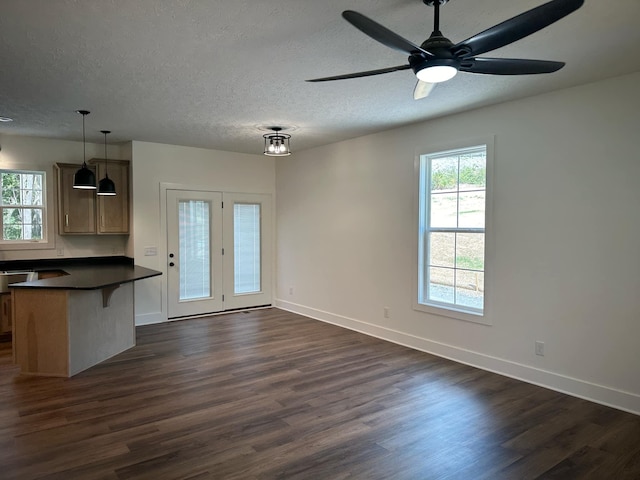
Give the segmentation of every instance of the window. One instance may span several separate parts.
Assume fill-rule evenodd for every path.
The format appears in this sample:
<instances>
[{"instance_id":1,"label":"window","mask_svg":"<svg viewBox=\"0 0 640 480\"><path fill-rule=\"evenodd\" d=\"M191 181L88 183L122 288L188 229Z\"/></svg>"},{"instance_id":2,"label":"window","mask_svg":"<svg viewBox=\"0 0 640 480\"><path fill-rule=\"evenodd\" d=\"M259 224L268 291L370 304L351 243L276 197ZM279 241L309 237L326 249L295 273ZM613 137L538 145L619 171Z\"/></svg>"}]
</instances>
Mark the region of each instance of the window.
<instances>
[{"instance_id":1,"label":"window","mask_svg":"<svg viewBox=\"0 0 640 480\"><path fill-rule=\"evenodd\" d=\"M45 192L46 182L45 172L41 171L13 170L0 170L0 196L1 200L0 207L1 212L0 219L0 224L2 228L2 243L46 242L47 234L46 196Z\"/></svg>"},{"instance_id":2,"label":"window","mask_svg":"<svg viewBox=\"0 0 640 480\"><path fill-rule=\"evenodd\" d=\"M485 322L481 320L485 307L485 228L487 208L487 144L419 155L418 289L418 309L467 320Z\"/></svg>"}]
</instances>

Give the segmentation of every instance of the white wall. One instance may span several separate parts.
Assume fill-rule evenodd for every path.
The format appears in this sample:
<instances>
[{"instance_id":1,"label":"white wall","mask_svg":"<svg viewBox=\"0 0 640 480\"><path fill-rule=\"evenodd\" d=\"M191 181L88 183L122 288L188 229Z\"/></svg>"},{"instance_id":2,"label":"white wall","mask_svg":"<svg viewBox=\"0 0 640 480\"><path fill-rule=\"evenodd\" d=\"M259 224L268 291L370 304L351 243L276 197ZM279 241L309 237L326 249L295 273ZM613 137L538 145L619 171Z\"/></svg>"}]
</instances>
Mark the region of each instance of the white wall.
<instances>
[{"instance_id":1,"label":"white wall","mask_svg":"<svg viewBox=\"0 0 640 480\"><path fill-rule=\"evenodd\" d=\"M56 162L81 164L83 160L83 142L77 142L0 134L0 169L39 169L47 172L47 186L53 223L49 228L54 234L54 243L51 248L32 250L12 250L7 246L0 245L0 260L60 258L120 255L126 254L128 237L120 235L113 236L93 235L81 236L57 235L57 225L56 208L57 196L53 166ZM104 157L104 144L86 143L87 159ZM119 159L129 159L118 145L108 145L108 158Z\"/></svg>"},{"instance_id":2,"label":"white wall","mask_svg":"<svg viewBox=\"0 0 640 480\"><path fill-rule=\"evenodd\" d=\"M260 155L251 155L195 148L133 141L132 148L133 188L133 253L135 264L164 272L163 276L136 282L135 299L136 325L167 321L163 295L166 290L167 261L165 256L166 234L161 205L161 183L206 188L214 191L275 194L275 163L273 158ZM145 247L157 247L158 256L144 256Z\"/></svg>"},{"instance_id":3,"label":"white wall","mask_svg":"<svg viewBox=\"0 0 640 480\"><path fill-rule=\"evenodd\" d=\"M640 164L636 137L640 131L640 96L637 92L640 73L468 112L404 128L313 149L277 161L277 304L284 308L515 377L640 413ZM414 160L417 147L433 148L462 139L495 136L494 247L492 288L486 292L491 327L418 312L412 309L416 250L414 202ZM545 357L534 355L534 340L545 341ZM383 318L383 307L390 307L390 319Z\"/></svg>"}]
</instances>

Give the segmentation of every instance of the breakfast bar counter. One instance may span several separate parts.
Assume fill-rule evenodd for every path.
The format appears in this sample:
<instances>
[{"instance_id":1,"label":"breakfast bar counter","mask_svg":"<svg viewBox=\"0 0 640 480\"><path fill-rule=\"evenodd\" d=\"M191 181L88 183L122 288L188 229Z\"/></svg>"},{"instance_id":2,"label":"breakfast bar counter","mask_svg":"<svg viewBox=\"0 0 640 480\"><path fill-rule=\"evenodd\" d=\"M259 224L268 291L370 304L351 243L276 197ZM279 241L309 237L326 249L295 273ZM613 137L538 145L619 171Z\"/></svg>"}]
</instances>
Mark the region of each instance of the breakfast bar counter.
<instances>
[{"instance_id":1,"label":"breakfast bar counter","mask_svg":"<svg viewBox=\"0 0 640 480\"><path fill-rule=\"evenodd\" d=\"M160 272L131 264L103 264L93 265L72 264L54 269L48 268L42 279L11 284L13 312L13 343L14 361L20 366L22 374L70 377L115 355L135 345L135 332L133 282L160 275Z\"/></svg>"}]
</instances>

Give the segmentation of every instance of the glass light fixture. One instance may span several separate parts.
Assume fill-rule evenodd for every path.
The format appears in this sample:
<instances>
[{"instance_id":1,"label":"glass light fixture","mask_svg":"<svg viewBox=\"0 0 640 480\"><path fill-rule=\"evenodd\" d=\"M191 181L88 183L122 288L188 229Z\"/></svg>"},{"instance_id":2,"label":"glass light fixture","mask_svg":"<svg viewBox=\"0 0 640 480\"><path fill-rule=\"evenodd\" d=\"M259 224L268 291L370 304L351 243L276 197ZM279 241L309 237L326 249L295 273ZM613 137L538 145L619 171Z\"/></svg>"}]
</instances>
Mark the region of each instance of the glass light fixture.
<instances>
[{"instance_id":1,"label":"glass light fixture","mask_svg":"<svg viewBox=\"0 0 640 480\"><path fill-rule=\"evenodd\" d=\"M95 174L87 167L86 160L86 149L85 126L85 118L90 112L86 110L77 110L76 113L82 114L83 122L83 163L81 168L75 173L74 178L73 188L80 189L96 189L96 183Z\"/></svg>"},{"instance_id":2,"label":"glass light fixture","mask_svg":"<svg viewBox=\"0 0 640 480\"><path fill-rule=\"evenodd\" d=\"M287 156L291 154L290 145L290 141L291 135L280 133L282 131L282 127L271 127L270 129L274 131L274 133L263 134L264 142L264 155L271 156Z\"/></svg>"},{"instance_id":3,"label":"glass light fixture","mask_svg":"<svg viewBox=\"0 0 640 480\"><path fill-rule=\"evenodd\" d=\"M108 177L108 169L107 146L107 141L106 139L107 135L112 131L102 130L101 131L104 135L105 162L105 177L99 181L97 195L106 196L116 196L116 190L114 182Z\"/></svg>"},{"instance_id":4,"label":"glass light fixture","mask_svg":"<svg viewBox=\"0 0 640 480\"><path fill-rule=\"evenodd\" d=\"M451 79L459 72L455 67L447 65L433 65L435 66L430 66L418 71L416 75L419 80L430 83L440 83Z\"/></svg>"}]
</instances>

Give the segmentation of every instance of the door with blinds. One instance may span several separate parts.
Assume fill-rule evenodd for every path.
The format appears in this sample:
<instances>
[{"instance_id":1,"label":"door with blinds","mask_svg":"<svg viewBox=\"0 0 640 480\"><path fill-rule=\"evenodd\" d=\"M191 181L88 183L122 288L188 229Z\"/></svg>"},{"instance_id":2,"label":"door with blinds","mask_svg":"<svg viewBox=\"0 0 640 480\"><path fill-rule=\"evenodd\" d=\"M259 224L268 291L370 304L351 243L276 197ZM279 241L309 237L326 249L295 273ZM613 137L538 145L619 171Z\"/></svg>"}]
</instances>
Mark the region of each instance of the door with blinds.
<instances>
[{"instance_id":1,"label":"door with blinds","mask_svg":"<svg viewBox=\"0 0 640 480\"><path fill-rule=\"evenodd\" d=\"M266 195L180 190L167 190L166 198L167 204L167 298L168 318L178 318L271 304L271 213L270 196Z\"/></svg>"}]
</instances>

